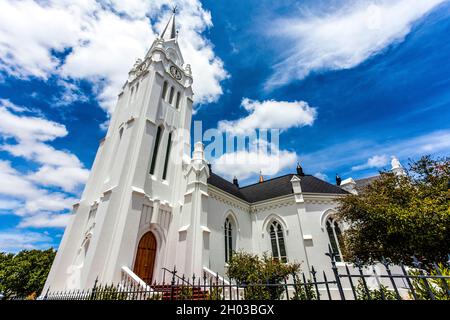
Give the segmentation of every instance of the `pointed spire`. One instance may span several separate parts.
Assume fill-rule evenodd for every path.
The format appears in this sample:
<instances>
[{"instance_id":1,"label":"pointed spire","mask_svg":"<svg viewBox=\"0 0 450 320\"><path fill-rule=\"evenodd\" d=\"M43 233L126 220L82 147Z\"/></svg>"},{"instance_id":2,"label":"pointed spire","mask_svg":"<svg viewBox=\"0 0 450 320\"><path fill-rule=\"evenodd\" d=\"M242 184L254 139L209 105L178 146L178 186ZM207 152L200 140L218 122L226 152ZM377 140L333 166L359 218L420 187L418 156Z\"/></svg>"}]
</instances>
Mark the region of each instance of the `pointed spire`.
<instances>
[{"instance_id":1,"label":"pointed spire","mask_svg":"<svg viewBox=\"0 0 450 320\"><path fill-rule=\"evenodd\" d=\"M296 170L298 175L303 176L305 175L302 167L300 164L300 162L297 162L297 166Z\"/></svg>"},{"instance_id":2,"label":"pointed spire","mask_svg":"<svg viewBox=\"0 0 450 320\"><path fill-rule=\"evenodd\" d=\"M167 41L168 40L176 39L177 35L176 27L175 22L175 17L177 8L175 7L174 7L172 15L167 24L165 28L160 36L160 38Z\"/></svg>"},{"instance_id":3,"label":"pointed spire","mask_svg":"<svg viewBox=\"0 0 450 320\"><path fill-rule=\"evenodd\" d=\"M341 177L337 174L336 175L336 185L339 186L340 186L342 181Z\"/></svg>"},{"instance_id":4,"label":"pointed spire","mask_svg":"<svg viewBox=\"0 0 450 320\"><path fill-rule=\"evenodd\" d=\"M260 183L264 182L264 178L262 174L262 173L261 169L260 172L259 183Z\"/></svg>"}]
</instances>

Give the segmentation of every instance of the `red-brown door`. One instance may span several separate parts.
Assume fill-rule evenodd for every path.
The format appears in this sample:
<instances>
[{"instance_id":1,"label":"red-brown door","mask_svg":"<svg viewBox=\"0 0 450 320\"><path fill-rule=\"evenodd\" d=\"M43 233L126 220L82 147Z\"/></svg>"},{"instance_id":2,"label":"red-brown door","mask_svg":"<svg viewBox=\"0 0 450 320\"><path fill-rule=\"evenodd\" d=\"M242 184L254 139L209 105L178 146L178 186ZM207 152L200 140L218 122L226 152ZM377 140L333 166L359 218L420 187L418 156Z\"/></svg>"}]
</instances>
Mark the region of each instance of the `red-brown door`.
<instances>
[{"instance_id":1,"label":"red-brown door","mask_svg":"<svg viewBox=\"0 0 450 320\"><path fill-rule=\"evenodd\" d=\"M139 243L134 268L134 273L140 277L144 281L149 284L152 282L154 267L155 263L156 251L157 246L156 239L152 232L148 232L142 237Z\"/></svg>"}]
</instances>

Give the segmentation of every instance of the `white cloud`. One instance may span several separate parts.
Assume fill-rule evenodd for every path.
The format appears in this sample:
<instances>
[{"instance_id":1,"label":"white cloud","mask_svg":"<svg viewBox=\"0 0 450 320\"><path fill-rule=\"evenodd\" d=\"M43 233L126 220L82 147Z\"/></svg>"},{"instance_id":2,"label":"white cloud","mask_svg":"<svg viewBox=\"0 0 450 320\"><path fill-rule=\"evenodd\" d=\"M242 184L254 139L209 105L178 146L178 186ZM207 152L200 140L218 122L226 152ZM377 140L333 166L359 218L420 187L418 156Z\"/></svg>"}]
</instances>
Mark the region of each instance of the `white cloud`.
<instances>
[{"instance_id":1,"label":"white cloud","mask_svg":"<svg viewBox=\"0 0 450 320\"><path fill-rule=\"evenodd\" d=\"M0 100L0 134L6 137L13 137L25 141L48 141L53 140L58 137L62 137L67 135L67 129L62 125L42 118L32 117L24 117L18 116L8 110L9 109L16 111L26 111L21 107L14 106L11 102L4 100Z\"/></svg>"},{"instance_id":2,"label":"white cloud","mask_svg":"<svg viewBox=\"0 0 450 320\"><path fill-rule=\"evenodd\" d=\"M16 110L20 111L25 109L16 106L7 100L0 100L0 134L6 137L15 139L17 143L0 145L0 149L8 152L17 157L22 157L26 159L42 165L37 172L31 174L29 178L36 183L48 186L58 186L69 192L74 191L77 186L86 182L88 177L89 172L76 156L67 151L58 150L45 143L49 141L66 136L68 133L64 125L39 117L19 115L14 114L11 110Z\"/></svg>"},{"instance_id":3,"label":"white cloud","mask_svg":"<svg viewBox=\"0 0 450 320\"><path fill-rule=\"evenodd\" d=\"M353 171L358 171L373 168L381 168L385 166L389 163L389 159L387 155L376 155L374 156L369 158L366 163L359 165L351 167Z\"/></svg>"},{"instance_id":4,"label":"white cloud","mask_svg":"<svg viewBox=\"0 0 450 320\"><path fill-rule=\"evenodd\" d=\"M16 253L21 250L28 249L26 250L35 249L47 249L53 247L52 240L50 236L43 233L32 232L28 232L13 230L0 231L0 251Z\"/></svg>"},{"instance_id":5,"label":"white cloud","mask_svg":"<svg viewBox=\"0 0 450 320\"><path fill-rule=\"evenodd\" d=\"M318 173L314 174L314 176L324 181L328 181L328 176L325 174L320 172L316 172Z\"/></svg>"},{"instance_id":6,"label":"white cloud","mask_svg":"<svg viewBox=\"0 0 450 320\"><path fill-rule=\"evenodd\" d=\"M0 160L0 181L4 181L0 185L0 195L12 200L20 200L25 202L13 213L24 216L44 210L45 211L61 211L72 208L72 205L78 201L74 198L62 193L56 192L51 193L35 184L25 175L11 167L11 163L6 161Z\"/></svg>"},{"instance_id":7,"label":"white cloud","mask_svg":"<svg viewBox=\"0 0 450 320\"><path fill-rule=\"evenodd\" d=\"M21 202L16 200L0 199L0 210L13 210L19 208L22 204Z\"/></svg>"},{"instance_id":8,"label":"white cloud","mask_svg":"<svg viewBox=\"0 0 450 320\"><path fill-rule=\"evenodd\" d=\"M253 146L258 145L245 150L240 150L233 152L226 153L212 160L213 170L223 176L229 178L236 176L241 180L245 180L253 175L258 174L262 171L262 174L271 176L276 174L284 169L288 167L294 167L298 157L295 152L284 150L279 150L278 147L273 144L269 144L264 141L259 140L252 142Z\"/></svg>"},{"instance_id":9,"label":"white cloud","mask_svg":"<svg viewBox=\"0 0 450 320\"><path fill-rule=\"evenodd\" d=\"M186 62L191 64L195 81L193 86L197 103L215 102L222 93L220 81L228 77L221 60L215 55L212 44L202 35L203 31L212 26L211 17L198 0L160 0L156 1L136 0L129 1L107 0L49 0L44 2L35 0L14 1L10 0L0 0L0 70L17 77L26 78L32 76L46 79L51 75L61 76L66 79L81 79L91 81L94 85L100 103L104 109L111 112L120 89L126 79L129 70L137 57L143 57L155 37L162 29L168 18L167 6L178 5L179 11L177 18L180 34L179 41ZM68 57L56 56L54 52L69 52ZM70 103L71 96L64 96L63 103ZM156 25L151 25L151 21L156 21Z\"/></svg>"},{"instance_id":10,"label":"white cloud","mask_svg":"<svg viewBox=\"0 0 450 320\"><path fill-rule=\"evenodd\" d=\"M9 161L0 160L0 181L5 182L0 184L1 208L22 217L22 225L49 227L56 227L63 226L65 219L61 213L67 212L77 200L73 194L77 192L77 188L83 185L87 180L89 172L75 155L67 151L56 149L48 144L49 141L66 136L68 133L65 126L41 117L30 116L22 114L22 112L31 112L29 108L19 107L6 100L0 100L0 134L3 138L3 142L0 146L0 150L7 151L12 155L29 161L31 167L38 165L36 171L22 172L15 169ZM56 191L55 187L60 188L65 192Z\"/></svg>"},{"instance_id":11,"label":"white cloud","mask_svg":"<svg viewBox=\"0 0 450 320\"><path fill-rule=\"evenodd\" d=\"M87 180L89 176L89 171L85 169L78 167L55 167L44 165L38 171L34 173L29 176L30 180L31 180L42 185L53 186L57 186L61 187L64 191L69 192L75 191L78 186L84 184Z\"/></svg>"},{"instance_id":12,"label":"white cloud","mask_svg":"<svg viewBox=\"0 0 450 320\"><path fill-rule=\"evenodd\" d=\"M249 114L249 115L239 119L231 121L226 120L218 122L218 129L236 134L241 134L258 129L276 129L285 130L294 127L300 127L308 125L312 125L317 115L316 109L311 107L305 101L293 101L293 102L269 100L263 101L251 100L245 97L242 102L242 105Z\"/></svg>"},{"instance_id":13,"label":"white cloud","mask_svg":"<svg viewBox=\"0 0 450 320\"><path fill-rule=\"evenodd\" d=\"M345 2L345 7L326 14L311 14L310 12L299 14L294 18L282 18L271 25L275 27L269 30L270 36L281 38L274 41L280 47L280 41L286 41L290 46L283 45L287 50L279 63L274 66L275 71L266 83L266 88L270 89L287 83L296 79L303 79L313 71L349 69L356 66L372 56L377 54L390 45L397 42L401 42L410 31L414 22L421 18L445 0L390 0Z\"/></svg>"},{"instance_id":14,"label":"white cloud","mask_svg":"<svg viewBox=\"0 0 450 320\"><path fill-rule=\"evenodd\" d=\"M62 228L66 227L71 217L71 214L59 214L42 213L28 217L26 217L19 223L18 228Z\"/></svg>"}]
</instances>

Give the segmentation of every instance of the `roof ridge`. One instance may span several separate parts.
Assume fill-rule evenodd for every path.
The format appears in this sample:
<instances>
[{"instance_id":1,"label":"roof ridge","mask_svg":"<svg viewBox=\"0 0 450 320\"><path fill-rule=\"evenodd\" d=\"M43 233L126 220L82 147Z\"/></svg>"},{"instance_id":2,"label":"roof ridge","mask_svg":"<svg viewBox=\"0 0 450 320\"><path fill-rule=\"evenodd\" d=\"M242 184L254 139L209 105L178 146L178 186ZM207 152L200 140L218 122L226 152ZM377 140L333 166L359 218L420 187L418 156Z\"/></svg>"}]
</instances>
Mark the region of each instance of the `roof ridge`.
<instances>
[{"instance_id":1,"label":"roof ridge","mask_svg":"<svg viewBox=\"0 0 450 320\"><path fill-rule=\"evenodd\" d=\"M296 175L292 173L288 173L290 174L287 174L280 176L269 179L262 182L259 182L255 183L245 186L239 188L239 190L256 185L264 184L264 183L278 179L288 176L292 175Z\"/></svg>"}]
</instances>

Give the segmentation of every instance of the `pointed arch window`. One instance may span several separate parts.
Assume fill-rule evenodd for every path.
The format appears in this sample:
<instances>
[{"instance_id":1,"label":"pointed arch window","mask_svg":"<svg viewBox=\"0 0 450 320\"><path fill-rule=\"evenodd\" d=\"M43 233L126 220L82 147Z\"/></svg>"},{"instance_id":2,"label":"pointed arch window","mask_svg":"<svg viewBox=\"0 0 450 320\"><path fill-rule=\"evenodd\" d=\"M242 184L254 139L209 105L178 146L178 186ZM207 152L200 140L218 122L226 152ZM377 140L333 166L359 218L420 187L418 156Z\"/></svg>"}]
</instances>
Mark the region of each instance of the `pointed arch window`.
<instances>
[{"instance_id":1,"label":"pointed arch window","mask_svg":"<svg viewBox=\"0 0 450 320\"><path fill-rule=\"evenodd\" d=\"M135 98L138 93L139 89L139 81L136 85L135 96Z\"/></svg>"},{"instance_id":2,"label":"pointed arch window","mask_svg":"<svg viewBox=\"0 0 450 320\"><path fill-rule=\"evenodd\" d=\"M164 100L166 99L168 85L167 81L164 81L162 93L162 95L161 99Z\"/></svg>"},{"instance_id":3,"label":"pointed arch window","mask_svg":"<svg viewBox=\"0 0 450 320\"><path fill-rule=\"evenodd\" d=\"M231 259L233 251L233 226L231 220L227 217L224 224L224 229L225 249L225 262L228 263Z\"/></svg>"},{"instance_id":4,"label":"pointed arch window","mask_svg":"<svg viewBox=\"0 0 450 320\"><path fill-rule=\"evenodd\" d=\"M330 244L333 252L336 256L336 261L339 262L343 261L342 256L341 248L340 243L343 241L341 240L342 234L341 229L338 223L334 218L334 217L331 216L327 218L326 223L326 229L329 239Z\"/></svg>"},{"instance_id":5,"label":"pointed arch window","mask_svg":"<svg viewBox=\"0 0 450 320\"><path fill-rule=\"evenodd\" d=\"M175 88L171 87L169 98L169 104L171 104L172 106L174 95L174 89Z\"/></svg>"},{"instance_id":6,"label":"pointed arch window","mask_svg":"<svg viewBox=\"0 0 450 320\"><path fill-rule=\"evenodd\" d=\"M180 92L177 93L176 102L176 109L179 109L180 103Z\"/></svg>"},{"instance_id":7,"label":"pointed arch window","mask_svg":"<svg viewBox=\"0 0 450 320\"><path fill-rule=\"evenodd\" d=\"M169 160L170 156L170 153L172 141L172 133L169 133L168 139L166 152L165 159L164 168L162 178L164 180L166 180L167 176Z\"/></svg>"},{"instance_id":8,"label":"pointed arch window","mask_svg":"<svg viewBox=\"0 0 450 320\"><path fill-rule=\"evenodd\" d=\"M156 137L155 139L153 153L151 162L150 173L152 176L154 173L156 164L157 156L161 138L162 132L162 128L160 125L157 130Z\"/></svg>"},{"instance_id":9,"label":"pointed arch window","mask_svg":"<svg viewBox=\"0 0 450 320\"><path fill-rule=\"evenodd\" d=\"M286 248L285 247L284 233L282 225L278 222L274 221L270 224L269 228L269 232L272 250L272 255L274 259L280 261L284 263L287 262Z\"/></svg>"},{"instance_id":10,"label":"pointed arch window","mask_svg":"<svg viewBox=\"0 0 450 320\"><path fill-rule=\"evenodd\" d=\"M134 88L135 87L132 87L130 93L130 95L128 99L128 104L129 104L133 102Z\"/></svg>"}]
</instances>

